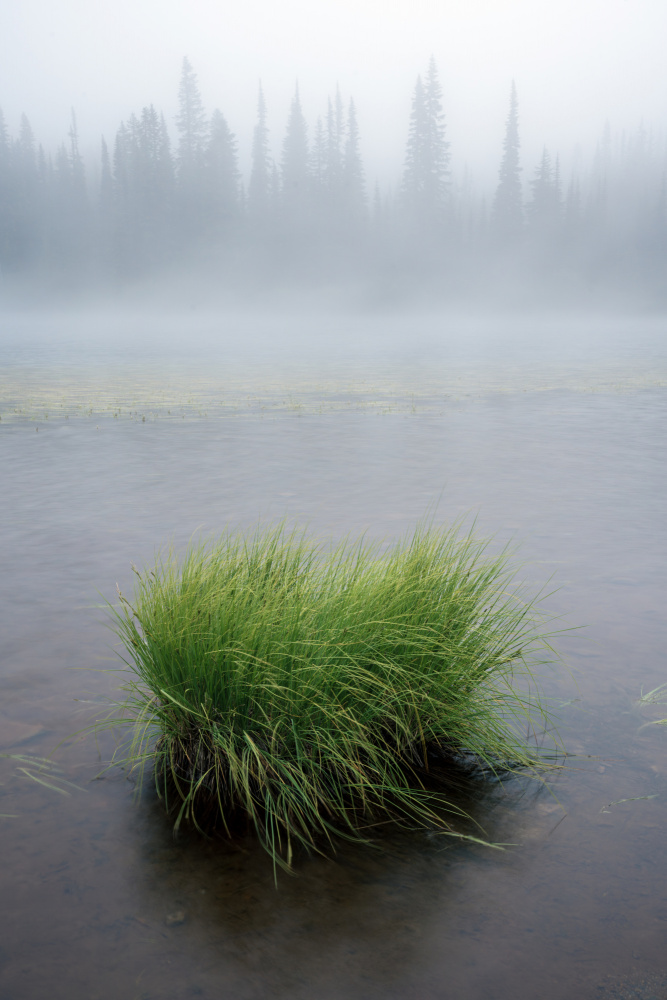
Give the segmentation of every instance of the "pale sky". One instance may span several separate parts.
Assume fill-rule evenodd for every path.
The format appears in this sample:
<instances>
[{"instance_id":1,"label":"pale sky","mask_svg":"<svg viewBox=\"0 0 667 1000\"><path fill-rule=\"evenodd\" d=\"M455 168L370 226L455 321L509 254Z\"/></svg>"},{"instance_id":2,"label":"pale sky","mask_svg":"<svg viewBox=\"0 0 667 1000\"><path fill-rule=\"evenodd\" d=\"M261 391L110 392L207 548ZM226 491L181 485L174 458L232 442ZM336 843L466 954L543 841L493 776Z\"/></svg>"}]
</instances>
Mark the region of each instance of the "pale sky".
<instances>
[{"instance_id":1,"label":"pale sky","mask_svg":"<svg viewBox=\"0 0 667 1000\"><path fill-rule=\"evenodd\" d=\"M196 70L207 110L219 106L239 140L241 168L247 171L258 84L261 77L268 105L274 156L278 157L290 98L298 78L305 112L312 127L338 84L345 99L352 95L357 103L364 156L371 186L377 176L386 185L401 174L411 95L417 73L424 72L432 53L439 66L454 169L469 164L480 183L493 183L498 164L511 80L515 79L519 94L524 176L531 175L544 143L568 163L576 144L591 152L606 120L618 131L644 123L662 131L667 123L667 0L278 0L248 0L235 4L207 0L0 0L0 103L11 132L16 135L21 112L26 112L38 139L51 151L68 133L70 106L76 109L83 151L96 157L102 132L110 144L121 119L151 103L164 112L172 131L182 59L186 54Z\"/></svg>"}]
</instances>

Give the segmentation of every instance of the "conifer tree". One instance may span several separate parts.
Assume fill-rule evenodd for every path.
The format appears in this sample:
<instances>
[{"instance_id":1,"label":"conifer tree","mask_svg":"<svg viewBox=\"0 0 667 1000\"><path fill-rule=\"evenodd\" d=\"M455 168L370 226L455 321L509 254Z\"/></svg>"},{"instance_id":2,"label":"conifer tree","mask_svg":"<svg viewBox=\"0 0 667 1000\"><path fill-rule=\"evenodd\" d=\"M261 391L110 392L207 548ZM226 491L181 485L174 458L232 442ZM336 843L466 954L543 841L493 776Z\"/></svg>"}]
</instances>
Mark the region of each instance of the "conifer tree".
<instances>
[{"instance_id":1,"label":"conifer tree","mask_svg":"<svg viewBox=\"0 0 667 1000\"><path fill-rule=\"evenodd\" d=\"M527 206L527 213L529 229L535 237L544 239L553 238L560 221L562 204L561 199L560 180L558 162L553 167L548 150L545 148L531 184L532 196Z\"/></svg>"},{"instance_id":2,"label":"conifer tree","mask_svg":"<svg viewBox=\"0 0 667 1000\"><path fill-rule=\"evenodd\" d=\"M152 105L142 109L140 119L133 113L127 123L122 123L117 133L114 155L114 195L116 223L116 259L121 271L131 271L148 267L164 260L171 252L175 178L169 138L164 119ZM179 208L183 209L185 202L181 201Z\"/></svg>"},{"instance_id":3,"label":"conifer tree","mask_svg":"<svg viewBox=\"0 0 667 1000\"><path fill-rule=\"evenodd\" d=\"M49 214L50 242L55 263L61 270L78 271L86 270L89 262L89 248L90 226L84 166L79 149L78 130L75 113L72 108L67 146L61 145L56 156L55 185L56 200Z\"/></svg>"},{"instance_id":4,"label":"conifer tree","mask_svg":"<svg viewBox=\"0 0 667 1000\"><path fill-rule=\"evenodd\" d=\"M239 214L239 197L240 177L237 165L236 140L220 110L215 108L211 117L208 142L204 153L206 194L208 209L209 228L216 232L226 226Z\"/></svg>"},{"instance_id":5,"label":"conifer tree","mask_svg":"<svg viewBox=\"0 0 667 1000\"><path fill-rule=\"evenodd\" d=\"M195 73L187 57L183 61L178 100L179 110L175 120L179 136L177 155L177 199L180 234L188 241L195 239L204 227L206 214L204 191L204 157L208 133L208 124Z\"/></svg>"},{"instance_id":6,"label":"conifer tree","mask_svg":"<svg viewBox=\"0 0 667 1000\"><path fill-rule=\"evenodd\" d=\"M257 109L257 121L253 133L251 171L248 189L248 211L252 219L257 223L267 219L270 211L272 182L272 167L269 150L269 134L267 126L267 110L262 87L260 82Z\"/></svg>"},{"instance_id":7,"label":"conifer tree","mask_svg":"<svg viewBox=\"0 0 667 1000\"><path fill-rule=\"evenodd\" d=\"M0 268L6 267L10 263L12 219L13 185L11 154L11 148L8 131L3 113L0 108Z\"/></svg>"},{"instance_id":8,"label":"conifer tree","mask_svg":"<svg viewBox=\"0 0 667 1000\"><path fill-rule=\"evenodd\" d=\"M314 132L311 149L310 168L310 173L312 188L316 199L320 206L325 202L325 193L327 185L328 147L327 139L322 118L318 116Z\"/></svg>"},{"instance_id":9,"label":"conifer tree","mask_svg":"<svg viewBox=\"0 0 667 1000\"><path fill-rule=\"evenodd\" d=\"M112 211L113 201L113 185L110 162L108 147L104 137L102 137L100 157L101 161L101 171L99 197L99 205L101 214L106 215L110 215Z\"/></svg>"},{"instance_id":10,"label":"conifer tree","mask_svg":"<svg viewBox=\"0 0 667 1000\"><path fill-rule=\"evenodd\" d=\"M441 88L435 60L431 57L425 83L418 76L413 95L404 172L400 199L410 215L422 225L431 226L441 224L446 217L448 206L449 184L449 144L446 140Z\"/></svg>"},{"instance_id":11,"label":"conifer tree","mask_svg":"<svg viewBox=\"0 0 667 1000\"><path fill-rule=\"evenodd\" d=\"M348 110L342 172L342 189L343 211L348 222L360 224L364 221L366 206L366 195L364 170L360 150L359 131L354 100L350 99Z\"/></svg>"},{"instance_id":12,"label":"conifer tree","mask_svg":"<svg viewBox=\"0 0 667 1000\"><path fill-rule=\"evenodd\" d=\"M79 149L79 140L76 116L73 107L71 110L71 122L68 136L70 143L70 149L69 151L71 168L72 188L80 198L85 196L85 171L83 161Z\"/></svg>"},{"instance_id":13,"label":"conifer tree","mask_svg":"<svg viewBox=\"0 0 667 1000\"><path fill-rule=\"evenodd\" d=\"M175 120L179 136L177 159L179 184L184 187L197 182L201 175L207 131L207 120L198 86L196 74L186 56L182 65L182 73L178 96L179 110Z\"/></svg>"},{"instance_id":14,"label":"conifer tree","mask_svg":"<svg viewBox=\"0 0 667 1000\"><path fill-rule=\"evenodd\" d=\"M342 99L339 88L337 87L334 101L328 100L327 122L326 184L331 208L336 211L340 204L342 188L343 161L344 155L344 115Z\"/></svg>"},{"instance_id":15,"label":"conifer tree","mask_svg":"<svg viewBox=\"0 0 667 1000\"><path fill-rule=\"evenodd\" d=\"M100 154L100 182L98 198L97 227L96 231L97 245L97 254L101 265L105 271L109 270L113 260L112 254L114 233L114 191L109 152L106 140L102 136Z\"/></svg>"},{"instance_id":16,"label":"conifer tree","mask_svg":"<svg viewBox=\"0 0 667 1000\"><path fill-rule=\"evenodd\" d=\"M291 105L282 149L281 168L282 194L284 216L288 223L301 224L307 216L309 205L309 155L306 123L301 106L298 84Z\"/></svg>"},{"instance_id":17,"label":"conifer tree","mask_svg":"<svg viewBox=\"0 0 667 1000\"><path fill-rule=\"evenodd\" d=\"M513 80L511 88L510 107L507 119L499 177L499 181L492 208L492 227L497 241L508 246L514 245L520 240L523 230L523 207L519 157L520 143L518 125L518 105L516 88Z\"/></svg>"},{"instance_id":18,"label":"conifer tree","mask_svg":"<svg viewBox=\"0 0 667 1000\"><path fill-rule=\"evenodd\" d=\"M40 242L40 225L38 191L37 154L35 138L27 116L21 115L18 139L14 142L12 152L13 182L11 186L12 203L10 207L10 261L12 266L24 267L37 261Z\"/></svg>"}]
</instances>

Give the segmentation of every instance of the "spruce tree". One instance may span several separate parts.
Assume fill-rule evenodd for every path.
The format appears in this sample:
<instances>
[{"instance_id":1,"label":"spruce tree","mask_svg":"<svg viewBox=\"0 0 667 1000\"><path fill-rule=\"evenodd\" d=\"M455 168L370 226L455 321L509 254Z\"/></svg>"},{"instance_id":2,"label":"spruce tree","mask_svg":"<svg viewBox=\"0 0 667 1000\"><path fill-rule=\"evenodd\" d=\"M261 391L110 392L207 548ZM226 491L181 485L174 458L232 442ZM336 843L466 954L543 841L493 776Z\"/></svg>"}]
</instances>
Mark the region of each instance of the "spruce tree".
<instances>
[{"instance_id":1,"label":"spruce tree","mask_svg":"<svg viewBox=\"0 0 667 1000\"><path fill-rule=\"evenodd\" d=\"M360 225L365 221L366 207L366 196L364 171L359 142L359 132L354 101L350 99L348 110L342 172L342 204L344 216L349 223Z\"/></svg>"},{"instance_id":2,"label":"spruce tree","mask_svg":"<svg viewBox=\"0 0 667 1000\"><path fill-rule=\"evenodd\" d=\"M309 155L306 123L301 106L298 84L291 105L282 149L281 168L282 194L284 217L288 224L301 225L308 214L310 181L309 172Z\"/></svg>"},{"instance_id":3,"label":"spruce tree","mask_svg":"<svg viewBox=\"0 0 667 1000\"><path fill-rule=\"evenodd\" d=\"M11 245L11 234L13 219L13 212L12 208L14 197L11 146L3 112L0 108L0 268L6 267L10 263Z\"/></svg>"},{"instance_id":4,"label":"spruce tree","mask_svg":"<svg viewBox=\"0 0 667 1000\"><path fill-rule=\"evenodd\" d=\"M178 100L179 110L175 120L179 136L177 155L177 193L179 228L182 235L188 242L197 237L204 226L206 213L204 191L204 157L208 133L208 124L195 73L187 57L183 61Z\"/></svg>"},{"instance_id":5,"label":"spruce tree","mask_svg":"<svg viewBox=\"0 0 667 1000\"><path fill-rule=\"evenodd\" d=\"M237 163L236 140L220 110L215 108L211 117L208 142L204 153L206 196L208 211L208 226L214 232L218 232L225 227L238 215L240 179Z\"/></svg>"},{"instance_id":6,"label":"spruce tree","mask_svg":"<svg viewBox=\"0 0 667 1000\"><path fill-rule=\"evenodd\" d=\"M196 74L186 56L182 65L182 73L178 98L179 110L175 120L179 136L177 159L179 184L183 187L198 182L203 164L205 143L207 135L207 119L198 86Z\"/></svg>"},{"instance_id":7,"label":"spruce tree","mask_svg":"<svg viewBox=\"0 0 667 1000\"><path fill-rule=\"evenodd\" d=\"M318 116L314 132L311 150L310 169L312 188L318 199L323 198L327 183L328 149L327 136L322 119Z\"/></svg>"},{"instance_id":8,"label":"spruce tree","mask_svg":"<svg viewBox=\"0 0 667 1000\"><path fill-rule=\"evenodd\" d=\"M121 271L129 273L149 267L163 261L170 255L173 242L172 234L175 179L169 139L164 119L152 105L143 108L139 118L134 114L118 129L114 154L114 192L117 265ZM178 206L182 210L184 201Z\"/></svg>"},{"instance_id":9,"label":"spruce tree","mask_svg":"<svg viewBox=\"0 0 667 1000\"><path fill-rule=\"evenodd\" d=\"M510 107L507 119L499 177L499 181L492 208L492 226L496 240L501 244L509 246L516 245L520 240L523 230L523 207L519 157L520 145L518 123L518 105L516 88L513 80L511 88Z\"/></svg>"},{"instance_id":10,"label":"spruce tree","mask_svg":"<svg viewBox=\"0 0 667 1000\"><path fill-rule=\"evenodd\" d=\"M248 190L248 211L251 219L257 223L267 220L270 212L272 183L272 166L269 150L269 132L267 126L267 110L262 87L260 82L257 109L257 120L253 134L251 168Z\"/></svg>"},{"instance_id":11,"label":"spruce tree","mask_svg":"<svg viewBox=\"0 0 667 1000\"><path fill-rule=\"evenodd\" d=\"M10 266L21 268L36 262L42 241L40 237L41 220L39 210L37 161L37 149L34 135L26 114L21 114L19 136L13 143L12 156L12 172L13 176L10 230Z\"/></svg>"},{"instance_id":12,"label":"spruce tree","mask_svg":"<svg viewBox=\"0 0 667 1000\"><path fill-rule=\"evenodd\" d=\"M558 159L553 167L548 151L545 146L541 159L531 183L532 195L531 199L527 206L528 225L533 236L539 239L548 239L554 236L560 221L562 205Z\"/></svg>"},{"instance_id":13,"label":"spruce tree","mask_svg":"<svg viewBox=\"0 0 667 1000\"><path fill-rule=\"evenodd\" d=\"M328 100L327 121L326 132L327 136L326 173L326 185L331 209L335 212L340 208L343 180L343 168L345 128L343 104L339 88L337 87L334 101Z\"/></svg>"},{"instance_id":14,"label":"spruce tree","mask_svg":"<svg viewBox=\"0 0 667 1000\"><path fill-rule=\"evenodd\" d=\"M86 187L84 164L79 149L78 130L75 113L72 108L67 147L63 144L59 149L56 160L55 182L56 202L51 213L51 225L53 229L50 240L54 253L54 262L60 269L67 268L74 272L87 268L89 260L89 241L90 221Z\"/></svg>"},{"instance_id":15,"label":"spruce tree","mask_svg":"<svg viewBox=\"0 0 667 1000\"><path fill-rule=\"evenodd\" d=\"M431 57L425 83L418 76L413 95L404 172L400 199L408 212L420 225L429 227L440 224L445 220L448 208L449 186L449 145L445 137L446 133L442 105L442 93L435 60Z\"/></svg>"}]
</instances>

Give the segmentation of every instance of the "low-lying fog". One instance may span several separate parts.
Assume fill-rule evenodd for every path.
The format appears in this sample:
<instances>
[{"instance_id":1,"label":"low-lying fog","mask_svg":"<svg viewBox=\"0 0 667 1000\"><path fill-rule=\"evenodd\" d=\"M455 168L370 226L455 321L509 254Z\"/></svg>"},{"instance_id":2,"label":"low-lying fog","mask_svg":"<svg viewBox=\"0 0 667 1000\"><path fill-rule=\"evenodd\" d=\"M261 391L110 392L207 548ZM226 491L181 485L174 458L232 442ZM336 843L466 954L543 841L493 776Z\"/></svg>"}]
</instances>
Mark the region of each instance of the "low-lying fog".
<instances>
[{"instance_id":1,"label":"low-lying fog","mask_svg":"<svg viewBox=\"0 0 667 1000\"><path fill-rule=\"evenodd\" d=\"M230 408L337 408L362 405L397 409L442 406L446 399L472 395L565 389L582 391L636 389L667 385L667 342L661 317L485 316L427 314L371 315L314 312L189 312L165 314L154 311L123 311L107 309L66 314L5 314L0 345L4 371L0 401L2 422L23 415L38 420L86 411L109 415L118 409L154 414L172 412L221 414Z\"/></svg>"}]
</instances>

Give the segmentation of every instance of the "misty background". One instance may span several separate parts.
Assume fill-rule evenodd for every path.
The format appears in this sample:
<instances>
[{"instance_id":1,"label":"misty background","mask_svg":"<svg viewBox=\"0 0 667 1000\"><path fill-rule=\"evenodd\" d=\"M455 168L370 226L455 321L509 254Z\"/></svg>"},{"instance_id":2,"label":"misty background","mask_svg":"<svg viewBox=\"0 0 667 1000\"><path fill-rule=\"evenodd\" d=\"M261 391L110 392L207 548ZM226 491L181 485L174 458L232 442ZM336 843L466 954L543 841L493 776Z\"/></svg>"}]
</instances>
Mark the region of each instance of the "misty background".
<instances>
[{"instance_id":1,"label":"misty background","mask_svg":"<svg viewBox=\"0 0 667 1000\"><path fill-rule=\"evenodd\" d=\"M499 6L480 0L467 6L421 3L306 5L294 0L275 10L258 1L231 10L212 3L96 7L32 0L0 15L0 264L6 304L162 288L167 296L256 300L289 291L341 292L356 305L412 303L610 306L656 309L664 306L667 253L667 89L660 86L665 7L653 1L548 5L517 0Z\"/></svg>"}]
</instances>

